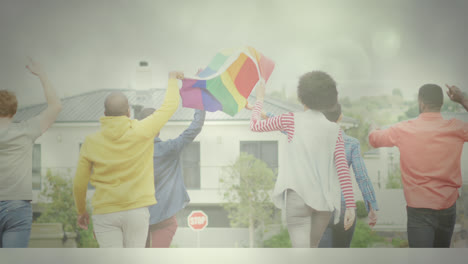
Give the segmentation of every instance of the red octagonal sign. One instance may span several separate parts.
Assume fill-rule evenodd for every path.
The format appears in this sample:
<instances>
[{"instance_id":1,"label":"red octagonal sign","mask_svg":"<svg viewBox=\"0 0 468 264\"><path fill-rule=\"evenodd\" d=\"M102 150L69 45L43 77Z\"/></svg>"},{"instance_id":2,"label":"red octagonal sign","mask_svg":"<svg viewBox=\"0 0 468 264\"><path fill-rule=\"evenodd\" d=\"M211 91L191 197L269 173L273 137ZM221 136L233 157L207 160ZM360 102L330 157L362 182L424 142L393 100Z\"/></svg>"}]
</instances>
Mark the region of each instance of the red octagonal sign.
<instances>
[{"instance_id":1,"label":"red octagonal sign","mask_svg":"<svg viewBox=\"0 0 468 264\"><path fill-rule=\"evenodd\" d=\"M208 216L202 211L198 211L200 210L196 211L192 211L187 218L189 227L193 230L198 231L203 230L208 224Z\"/></svg>"}]
</instances>

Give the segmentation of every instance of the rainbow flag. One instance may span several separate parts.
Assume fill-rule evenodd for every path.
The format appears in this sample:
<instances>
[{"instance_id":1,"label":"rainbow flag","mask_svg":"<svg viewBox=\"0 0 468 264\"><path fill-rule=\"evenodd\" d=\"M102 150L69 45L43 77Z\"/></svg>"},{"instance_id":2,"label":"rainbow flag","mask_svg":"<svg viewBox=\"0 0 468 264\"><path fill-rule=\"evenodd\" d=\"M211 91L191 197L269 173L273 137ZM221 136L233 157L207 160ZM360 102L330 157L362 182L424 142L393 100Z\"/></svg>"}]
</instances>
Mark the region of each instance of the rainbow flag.
<instances>
[{"instance_id":1,"label":"rainbow flag","mask_svg":"<svg viewBox=\"0 0 468 264\"><path fill-rule=\"evenodd\" d=\"M233 116L246 106L247 100L251 92L260 80L267 82L274 68L274 62L260 53L252 47L245 47L237 50L231 49L226 49L219 52L211 61L208 66L204 69L195 78L185 78L180 92L183 107L199 109L213 112L218 111L222 111L231 116Z\"/></svg>"}]
</instances>

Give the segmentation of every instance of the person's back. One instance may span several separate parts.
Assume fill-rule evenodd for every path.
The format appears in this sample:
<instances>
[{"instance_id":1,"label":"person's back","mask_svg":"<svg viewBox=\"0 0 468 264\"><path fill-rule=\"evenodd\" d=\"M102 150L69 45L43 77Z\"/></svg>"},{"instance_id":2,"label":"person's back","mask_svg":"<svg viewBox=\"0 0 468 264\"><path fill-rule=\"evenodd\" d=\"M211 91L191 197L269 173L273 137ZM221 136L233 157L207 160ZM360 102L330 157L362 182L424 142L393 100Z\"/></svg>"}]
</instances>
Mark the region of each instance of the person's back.
<instances>
[{"instance_id":1,"label":"person's back","mask_svg":"<svg viewBox=\"0 0 468 264\"><path fill-rule=\"evenodd\" d=\"M194 119L188 128L176 138L171 139L164 141L158 135L154 140L154 180L155 196L158 203L149 207L150 215L148 237L146 247L159 248L169 248L178 226L175 214L181 210L190 202L190 198L186 189L184 182L181 154L184 148L192 142L201 131L205 118L205 111L196 109L194 115ZM140 120L152 113L155 109L147 108L141 111L138 117Z\"/></svg>"},{"instance_id":2,"label":"person's back","mask_svg":"<svg viewBox=\"0 0 468 264\"><path fill-rule=\"evenodd\" d=\"M2 176L0 179L0 201L7 200L32 200L32 193L31 189L32 183L32 154L34 142L41 134L40 126L38 116L31 119L18 123L11 123L7 128L0 128L0 169Z\"/></svg>"},{"instance_id":3,"label":"person's back","mask_svg":"<svg viewBox=\"0 0 468 264\"><path fill-rule=\"evenodd\" d=\"M415 119L399 123L385 130L372 130L369 135L369 143L375 147L388 147L397 146L400 151L400 164L404 193L407 203L407 214L408 218L407 227L408 238L410 247L449 247L456 219L456 201L459 196L458 188L462 185L461 170L461 155L464 142L468 141L468 124L458 120L444 120L440 112L443 102L443 93L440 86L433 84L427 84L420 87L418 96L420 115ZM468 110L468 101L457 87L446 86L450 89L447 93L451 100L461 104Z\"/></svg>"},{"instance_id":4,"label":"person's back","mask_svg":"<svg viewBox=\"0 0 468 264\"><path fill-rule=\"evenodd\" d=\"M375 212L378 208L374 189L368 175L366 166L361 154L359 139L347 135L342 129L347 165L353 169L355 179L361 191L366 210L368 211L368 224L373 227L376 223L377 219ZM342 192L341 197L341 204L342 210L340 217L340 223L335 225L333 221L331 220L320 241L319 247L324 248L348 248L350 247L356 224L356 219L353 223L352 227L346 231L343 226L344 218L344 214L345 202L344 195ZM339 123L343 116L341 109L341 105L338 103L335 107L326 111L322 112L328 120L335 123Z\"/></svg>"},{"instance_id":5,"label":"person's back","mask_svg":"<svg viewBox=\"0 0 468 264\"><path fill-rule=\"evenodd\" d=\"M39 77L43 88L47 103L47 108L38 115L28 120L17 123L12 122L17 110L18 103L14 93L4 90L0 90L0 248L7 247L27 247L28 245L32 222L32 210L31 201L33 197L32 192L32 158L33 148L35 140L51 126L55 121L61 109L61 103L45 73L38 64L31 60L27 67L31 73Z\"/></svg>"},{"instance_id":6,"label":"person's back","mask_svg":"<svg viewBox=\"0 0 468 264\"><path fill-rule=\"evenodd\" d=\"M155 112L143 120L130 120L130 108L127 97L122 92L113 92L105 99L105 116L100 118L101 130L86 137L81 149L73 187L78 216L78 225L87 230L89 222L89 215L86 209L86 196L88 181L95 187L95 192L92 198L93 216L93 227L100 247L144 247L148 229L149 214L148 206L156 204L153 173L153 139L177 109L180 100L178 90L177 79L183 78L183 73L170 72L167 91L162 106Z\"/></svg>"},{"instance_id":7,"label":"person's back","mask_svg":"<svg viewBox=\"0 0 468 264\"><path fill-rule=\"evenodd\" d=\"M340 191L338 179L336 172L334 159L335 145L339 129L338 125L327 120L321 112L310 110L304 112L294 113L295 128L293 138L290 143L286 145L285 161L279 169L277 182L275 186L274 197L275 204L280 208L282 201L282 194L285 189L293 189L303 198L306 203L315 205L314 209L321 211L333 211L334 207L340 205ZM337 204L331 204L332 200ZM294 174L294 178L289 176Z\"/></svg>"},{"instance_id":8,"label":"person's back","mask_svg":"<svg viewBox=\"0 0 468 264\"><path fill-rule=\"evenodd\" d=\"M329 109L337 104L337 94L336 83L327 73L317 71L304 74L300 79L298 87L298 98L304 106L305 111L297 113L287 113L265 120L260 120L265 92L265 87L262 83L256 87L257 100L254 106L251 118L250 129L255 132L284 131L288 141L285 148L284 159L279 171L273 194L273 200L276 206L285 210L287 227L293 247L317 247L333 211L337 212L334 221L338 223L341 208L339 188L343 190L346 202L346 207L344 227L348 230L354 217L355 204L348 167L346 163L343 138L338 126L326 120L321 110Z\"/></svg>"},{"instance_id":9,"label":"person's back","mask_svg":"<svg viewBox=\"0 0 468 264\"><path fill-rule=\"evenodd\" d=\"M468 125L457 119L445 120L440 113L421 113L417 119L411 120L395 125L395 145L400 149L400 164L402 175L403 186L407 201L410 206L423 208L442 209L454 203L458 197L458 188L460 188L462 183L461 174L461 156L464 143L468 138Z\"/></svg>"},{"instance_id":10,"label":"person's back","mask_svg":"<svg viewBox=\"0 0 468 264\"><path fill-rule=\"evenodd\" d=\"M101 117L101 124L102 126L100 131L87 137L83 145L81 155L93 163L93 173L90 178L90 183L95 187L95 191L92 202L94 213L106 213L151 205L155 203L152 176L153 170L148 160L153 154L153 137L148 137L148 134L140 129L141 124L136 120L131 120L125 116L117 117ZM130 190L138 190L138 192L127 192Z\"/></svg>"}]
</instances>

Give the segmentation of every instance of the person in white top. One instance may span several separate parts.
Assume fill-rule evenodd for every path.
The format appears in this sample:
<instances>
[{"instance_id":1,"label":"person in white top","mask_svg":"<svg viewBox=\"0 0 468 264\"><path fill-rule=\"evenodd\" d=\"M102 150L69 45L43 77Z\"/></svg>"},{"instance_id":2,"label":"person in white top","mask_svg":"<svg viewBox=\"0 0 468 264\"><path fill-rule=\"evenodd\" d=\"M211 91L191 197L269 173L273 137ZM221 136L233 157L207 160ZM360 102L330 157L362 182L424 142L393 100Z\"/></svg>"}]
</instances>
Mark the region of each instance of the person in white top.
<instances>
[{"instance_id":1,"label":"person in white top","mask_svg":"<svg viewBox=\"0 0 468 264\"><path fill-rule=\"evenodd\" d=\"M341 190L343 193L346 206L344 226L346 230L352 226L355 216L355 204L350 175L345 155L343 138L338 125L327 120L321 111L333 108L337 103L337 91L335 81L327 74L320 71L305 73L300 79L298 87L298 98L304 106L305 112L288 113L273 117L266 120L261 120L261 115L265 90L264 84L260 84L256 89L257 100L254 106L249 129L256 132L283 131L287 136L288 143L279 172L273 195L273 200L276 206L285 210L287 226L293 247L317 247L333 212L335 212L334 223L338 223L341 205Z\"/></svg>"}]
</instances>

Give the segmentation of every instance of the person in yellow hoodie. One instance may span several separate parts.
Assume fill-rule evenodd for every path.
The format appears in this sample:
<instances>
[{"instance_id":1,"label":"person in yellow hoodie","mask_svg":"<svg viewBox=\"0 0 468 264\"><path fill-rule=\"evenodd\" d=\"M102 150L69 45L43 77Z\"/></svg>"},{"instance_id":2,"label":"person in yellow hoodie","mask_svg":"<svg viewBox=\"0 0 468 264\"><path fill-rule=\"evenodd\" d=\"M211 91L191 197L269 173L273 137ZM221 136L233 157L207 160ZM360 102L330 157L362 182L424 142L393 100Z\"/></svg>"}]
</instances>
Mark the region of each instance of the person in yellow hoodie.
<instances>
[{"instance_id":1,"label":"person in yellow hoodie","mask_svg":"<svg viewBox=\"0 0 468 264\"><path fill-rule=\"evenodd\" d=\"M117 92L112 93L105 99L105 116L100 118L101 126L100 131L87 136L81 148L78 164L73 185L74 198L78 213L78 225L84 229L88 229L89 215L86 209L86 196L88 181L95 187L95 192L92 198L92 216L94 232L100 247L145 247L149 223L149 215L148 206L156 204L154 184L153 167L154 138L178 108L180 99L177 79L183 79L183 72L170 72L168 86L163 104L158 110L143 120L130 120L130 109L128 100L124 94Z\"/></svg>"}]
</instances>

